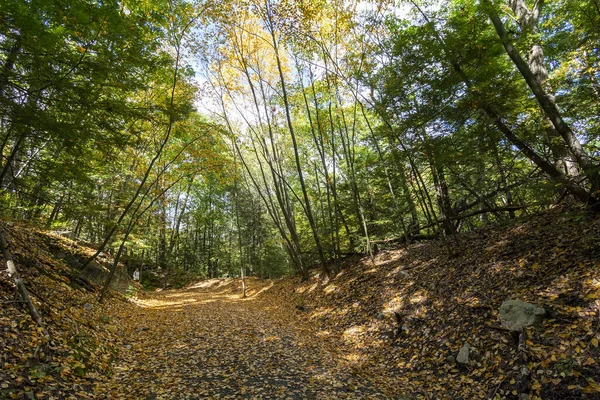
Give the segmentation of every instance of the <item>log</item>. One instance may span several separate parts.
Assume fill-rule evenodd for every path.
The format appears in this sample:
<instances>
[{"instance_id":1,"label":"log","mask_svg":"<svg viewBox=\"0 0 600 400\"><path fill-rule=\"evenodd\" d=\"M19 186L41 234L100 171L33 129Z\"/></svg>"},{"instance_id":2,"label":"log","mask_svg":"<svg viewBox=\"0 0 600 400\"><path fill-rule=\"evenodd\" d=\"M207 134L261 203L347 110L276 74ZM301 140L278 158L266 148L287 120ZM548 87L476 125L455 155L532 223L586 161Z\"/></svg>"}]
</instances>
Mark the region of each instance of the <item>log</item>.
<instances>
[{"instance_id":1,"label":"log","mask_svg":"<svg viewBox=\"0 0 600 400\"><path fill-rule=\"evenodd\" d=\"M388 245L389 244L402 244L406 243L406 239L405 235L400 237L392 238L377 240L372 240L371 243L376 244ZM439 235L431 235L419 234L417 235L413 235L409 236L409 241L431 240L435 239L439 237Z\"/></svg>"},{"instance_id":2,"label":"log","mask_svg":"<svg viewBox=\"0 0 600 400\"><path fill-rule=\"evenodd\" d=\"M26 287L19 275L13 257L9 250L8 245L1 230L0 231L0 247L4 258L7 264L7 269L9 274L13 280L20 295L23 301L27 306L32 319L40 326L45 337L49 338L49 334L43 322L39 313L30 298Z\"/></svg>"}]
</instances>

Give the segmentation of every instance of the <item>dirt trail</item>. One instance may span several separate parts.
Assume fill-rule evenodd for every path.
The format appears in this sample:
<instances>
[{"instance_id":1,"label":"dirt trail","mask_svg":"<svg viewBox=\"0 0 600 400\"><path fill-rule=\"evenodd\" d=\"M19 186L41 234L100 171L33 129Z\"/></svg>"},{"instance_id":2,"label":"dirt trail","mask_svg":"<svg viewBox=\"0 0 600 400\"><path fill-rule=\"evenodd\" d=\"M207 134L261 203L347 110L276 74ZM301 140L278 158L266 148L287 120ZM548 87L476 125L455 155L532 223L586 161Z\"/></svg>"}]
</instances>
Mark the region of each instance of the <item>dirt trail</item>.
<instances>
[{"instance_id":1,"label":"dirt trail","mask_svg":"<svg viewBox=\"0 0 600 400\"><path fill-rule=\"evenodd\" d=\"M232 281L218 281L214 280L185 290L163 292L137 302L140 307L128 307L114 314L124 328L125 337L112 379L97 385L95 393L113 399L134 399L273 398L299 399L314 398L387 398L376 386L370 378L350 367L343 359L343 353L332 349L310 326L293 307L270 304L254 291L246 300L241 298Z\"/></svg>"}]
</instances>

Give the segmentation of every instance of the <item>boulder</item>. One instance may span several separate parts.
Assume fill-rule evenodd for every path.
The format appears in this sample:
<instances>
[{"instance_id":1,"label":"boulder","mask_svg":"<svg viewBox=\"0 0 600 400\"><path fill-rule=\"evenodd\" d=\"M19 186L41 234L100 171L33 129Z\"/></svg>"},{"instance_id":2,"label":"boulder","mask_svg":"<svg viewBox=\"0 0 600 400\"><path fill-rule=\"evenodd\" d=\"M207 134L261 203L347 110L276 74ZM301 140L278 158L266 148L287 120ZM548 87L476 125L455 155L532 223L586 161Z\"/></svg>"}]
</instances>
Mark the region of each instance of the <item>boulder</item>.
<instances>
[{"instance_id":1,"label":"boulder","mask_svg":"<svg viewBox=\"0 0 600 400\"><path fill-rule=\"evenodd\" d=\"M518 300L506 300L501 306L499 315L502 326L512 331L519 331L526 327L534 325L542 321L546 313L545 309L529 303Z\"/></svg>"},{"instance_id":2,"label":"boulder","mask_svg":"<svg viewBox=\"0 0 600 400\"><path fill-rule=\"evenodd\" d=\"M467 343L465 341L465 343L460 349L458 354L456 358L456 362L462 365L468 365L469 363L469 357L471 349L471 346Z\"/></svg>"}]
</instances>

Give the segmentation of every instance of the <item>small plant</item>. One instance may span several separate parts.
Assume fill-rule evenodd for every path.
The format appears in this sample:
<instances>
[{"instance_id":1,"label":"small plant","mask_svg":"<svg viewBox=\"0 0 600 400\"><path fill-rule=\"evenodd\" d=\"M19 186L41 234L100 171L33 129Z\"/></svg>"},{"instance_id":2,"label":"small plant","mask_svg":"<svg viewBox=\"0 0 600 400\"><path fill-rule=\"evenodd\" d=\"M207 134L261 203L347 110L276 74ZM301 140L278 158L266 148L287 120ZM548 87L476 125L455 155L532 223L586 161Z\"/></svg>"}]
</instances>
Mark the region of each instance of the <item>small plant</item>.
<instances>
[{"instance_id":1,"label":"small plant","mask_svg":"<svg viewBox=\"0 0 600 400\"><path fill-rule=\"evenodd\" d=\"M137 295L138 291L138 290L135 286L131 285L129 285L126 291L125 296L128 299Z\"/></svg>"}]
</instances>

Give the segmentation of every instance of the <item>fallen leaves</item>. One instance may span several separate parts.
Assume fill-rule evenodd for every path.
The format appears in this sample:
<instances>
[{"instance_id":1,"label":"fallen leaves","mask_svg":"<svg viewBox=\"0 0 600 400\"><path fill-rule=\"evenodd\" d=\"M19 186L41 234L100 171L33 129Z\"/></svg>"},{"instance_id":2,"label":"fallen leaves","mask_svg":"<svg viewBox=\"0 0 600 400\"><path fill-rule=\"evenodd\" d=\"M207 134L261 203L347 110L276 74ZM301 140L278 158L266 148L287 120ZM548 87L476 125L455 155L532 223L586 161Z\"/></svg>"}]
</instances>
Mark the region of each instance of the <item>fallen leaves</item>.
<instances>
[{"instance_id":1,"label":"fallen leaves","mask_svg":"<svg viewBox=\"0 0 600 400\"><path fill-rule=\"evenodd\" d=\"M85 310L83 304L94 302L96 295L73 284L69 277L73 273L62 260L58 259L49 251L47 243L55 238L25 226L14 225L7 234L7 238L32 298L50 332L50 339L45 338L41 328L34 323L26 309L14 301L15 289L3 270L0 274L0 302L4 303L0 309L0 329L4 330L0 338L0 366L0 382L4 383L0 388L0 399L92 398L91 384L97 377L96 373L109 371L111 361L114 356L114 334L118 328L100 322L105 312L98 306L92 311ZM111 300L105 307L127 306L126 302ZM69 241L63 251L67 252L73 243Z\"/></svg>"},{"instance_id":2,"label":"fallen leaves","mask_svg":"<svg viewBox=\"0 0 600 400\"><path fill-rule=\"evenodd\" d=\"M512 226L484 228L458 237L460 256L448 256L446 248L438 242L419 243L377 255L374 267L368 259L351 258L343 261L344 270L328 284L315 279L300 284L296 278L264 282L248 278L249 298L239 299L239 282L232 280L205 281L185 290L165 291L129 303L113 299L104 306L83 307L94 302L95 294L80 288L69 277L69 268L46 251L44 234L16 226L10 235L23 275L52 333L52 342L48 344L25 310L14 299L14 289L3 274L0 279L0 326L4 330L0 338L0 398L120 399L137 398L396 398L402 396L421 399L482 398L513 399L519 383L514 342L507 332L496 329L499 304L508 298L519 298L547 308L551 317L528 331L527 348L530 362L532 398L597 398L600 386L594 379L600 376L598 258L594 235L600 231L600 218L581 220L555 210ZM446 361L467 341L480 353L466 368ZM93 252L61 240L65 252ZM403 317L400 328L394 316L396 311ZM388 335L399 328L398 335Z\"/></svg>"},{"instance_id":3,"label":"fallen leaves","mask_svg":"<svg viewBox=\"0 0 600 400\"><path fill-rule=\"evenodd\" d=\"M600 219L593 214L586 219L579 218L577 210L556 209L503 227L488 227L458 236L457 257L449 256L445 246L438 242L416 243L397 250L384 251L375 258L375 273L369 259L345 259L343 272L330 282L314 287L315 281L289 283L276 294L291 300L296 295L301 295L311 321L339 346L346 346L348 353L358 353L365 364L377 365L383 384L393 388L396 396L412 396L420 390L426 393L421 398L510 398L518 380L515 346L510 334L492 328L498 325L498 309L502 301L513 297L532 302L551 310L551 316L539 326L530 329L528 346L533 374L532 398L585 398L588 379L600 375L598 333L600 311L598 269L600 256L595 241L600 231ZM446 362L447 356L455 354L465 341L481 350L481 359L467 368L459 368ZM402 336L390 341L387 334L397 327L392 316L394 311L403 315ZM348 335L359 327L364 335Z\"/></svg>"}]
</instances>

